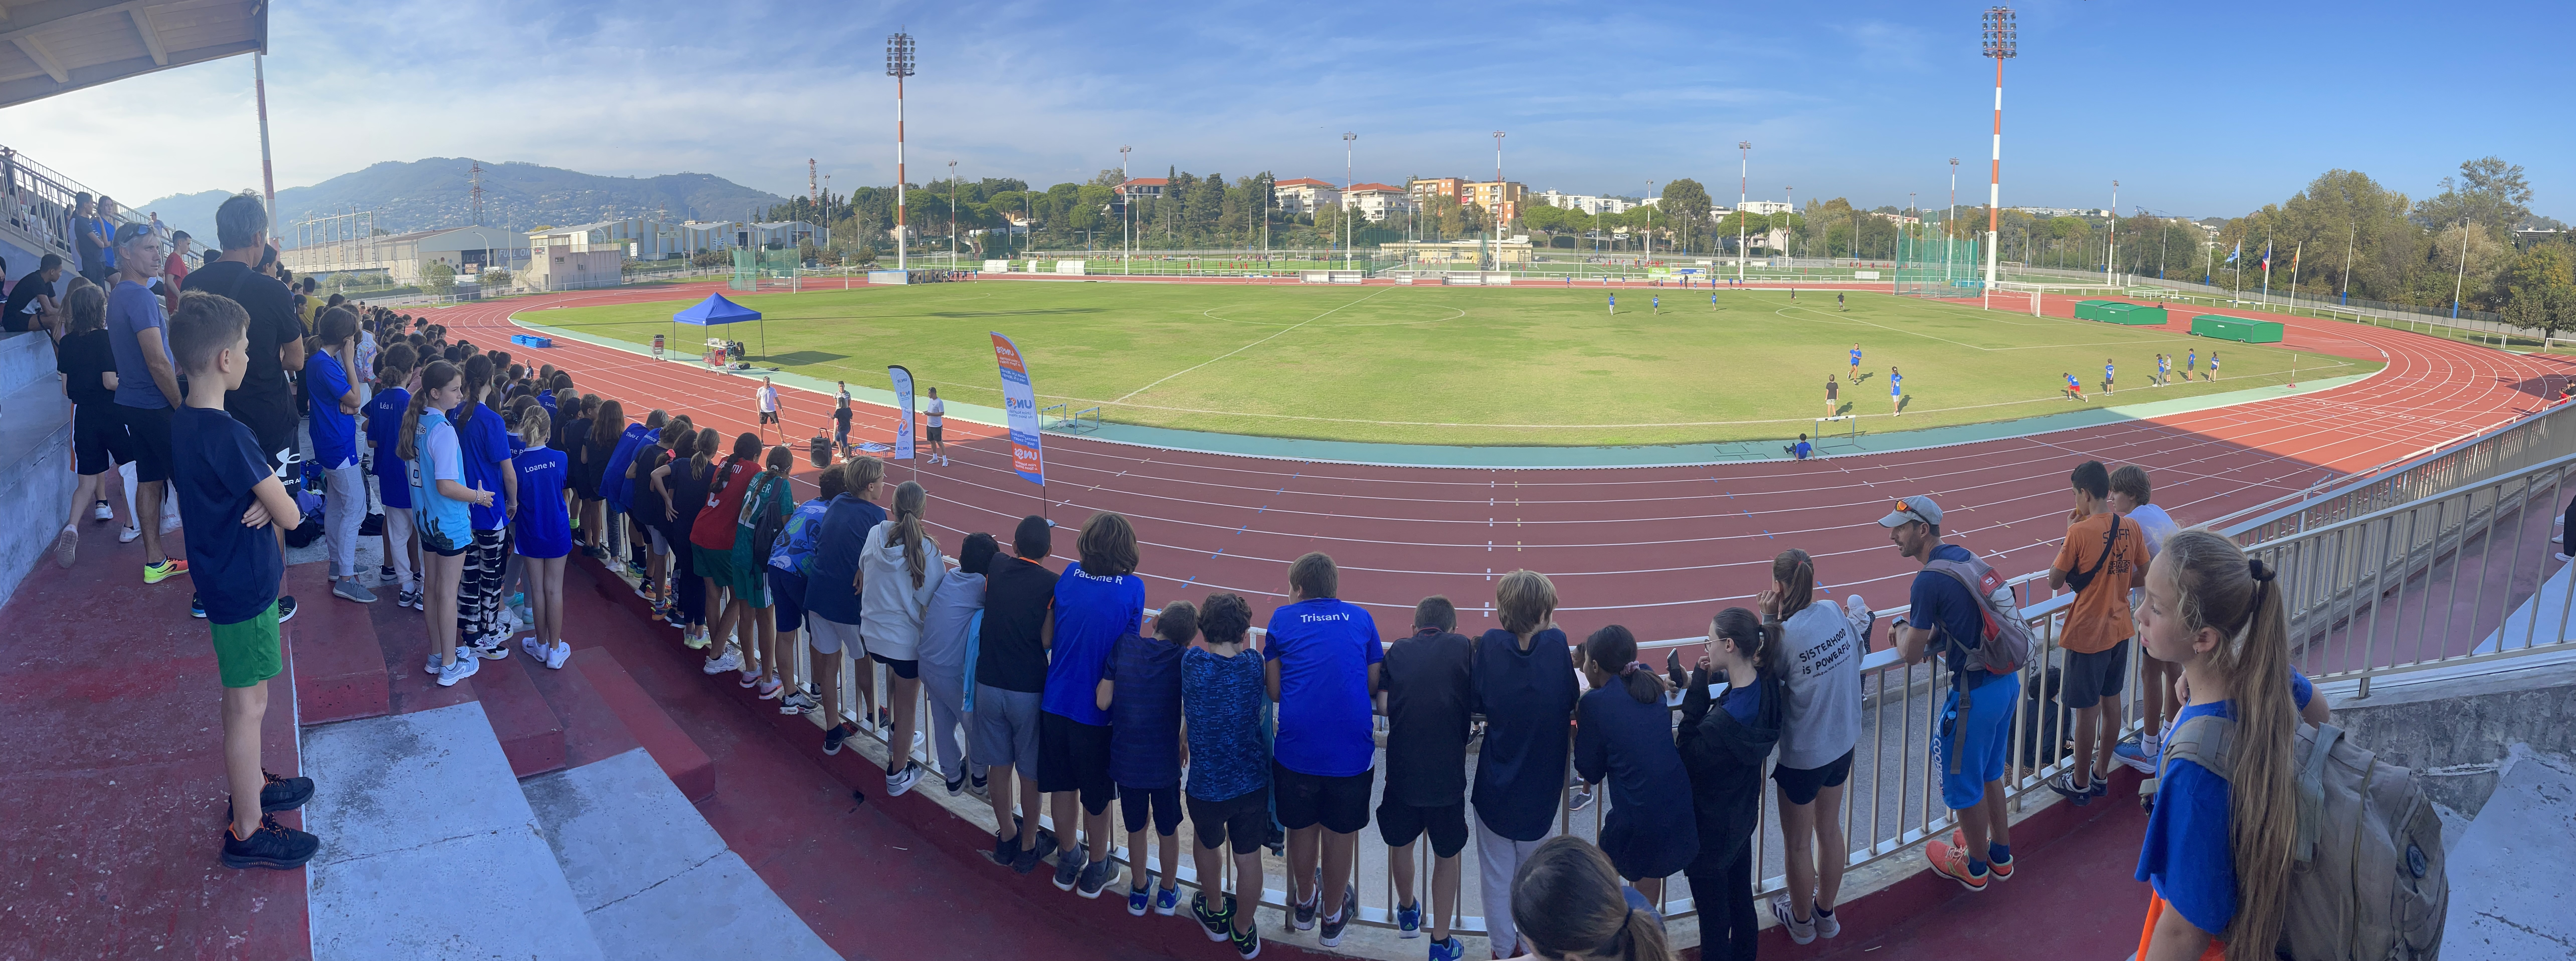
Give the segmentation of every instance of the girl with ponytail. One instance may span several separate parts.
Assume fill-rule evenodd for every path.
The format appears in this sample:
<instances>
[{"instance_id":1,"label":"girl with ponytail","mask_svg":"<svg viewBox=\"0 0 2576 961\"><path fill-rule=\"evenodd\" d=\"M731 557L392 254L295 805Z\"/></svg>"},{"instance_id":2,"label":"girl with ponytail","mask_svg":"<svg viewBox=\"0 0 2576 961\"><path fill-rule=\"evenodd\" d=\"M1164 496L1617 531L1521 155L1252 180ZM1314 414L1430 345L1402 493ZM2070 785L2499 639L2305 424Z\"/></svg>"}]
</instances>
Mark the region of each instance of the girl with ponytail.
<instances>
[{"instance_id":1,"label":"girl with ponytail","mask_svg":"<svg viewBox=\"0 0 2576 961\"><path fill-rule=\"evenodd\" d=\"M565 490L567 467L565 455L547 445L552 424L541 407L531 402L519 408L518 437L526 446L512 461L525 497L517 519L516 551L526 575L525 592L530 610L532 633L522 640L524 653L551 668L560 669L572 653L563 637L562 579L572 544L570 519Z\"/></svg>"},{"instance_id":2,"label":"girl with ponytail","mask_svg":"<svg viewBox=\"0 0 2576 961\"><path fill-rule=\"evenodd\" d=\"M1750 610L1731 606L1712 618L1706 649L1684 695L1677 747L1689 776L1697 844L1685 873L1700 911L1703 959L1745 961L1755 957L1758 923L1753 904L1754 855L1750 837L1760 826L1763 765L1780 739L1786 700L1775 664L1773 632ZM1727 691L1713 702L1708 689L1715 681L1727 684Z\"/></svg>"},{"instance_id":3,"label":"girl with ponytail","mask_svg":"<svg viewBox=\"0 0 2576 961\"><path fill-rule=\"evenodd\" d=\"M1621 889L1620 878L1610 859L1599 849L1577 837L1562 835L1547 840L1518 865L1509 893L1511 920L1533 956L1548 961L1669 961L1673 958L1662 925L1651 911L1631 904Z\"/></svg>"},{"instance_id":4,"label":"girl with ponytail","mask_svg":"<svg viewBox=\"0 0 2576 961\"><path fill-rule=\"evenodd\" d=\"M1784 698L1778 760L1771 776L1776 785L1789 892L1773 901L1772 910L1795 944L1809 944L1818 936L1835 937L1841 930L1834 912L1848 857L1839 815L1862 721L1861 657L1865 612L1846 612L1830 598L1816 598L1814 562L1805 551L1790 548L1774 557L1770 589L1758 597L1770 648L1777 653L1777 673Z\"/></svg>"},{"instance_id":5,"label":"girl with ponytail","mask_svg":"<svg viewBox=\"0 0 2576 961\"><path fill-rule=\"evenodd\" d=\"M924 529L927 493L919 483L908 481L895 488L891 518L870 530L859 554L860 634L870 659L887 666L892 677L885 708L893 713L893 743L907 748L890 753L886 769L888 795L904 794L923 775L921 765L910 760L909 746L917 723L917 700L920 689L918 653L925 611L945 572L938 543Z\"/></svg>"},{"instance_id":6,"label":"girl with ponytail","mask_svg":"<svg viewBox=\"0 0 2576 961\"><path fill-rule=\"evenodd\" d=\"M746 680L754 680L759 673L756 665L747 666L745 652L735 647L739 634L749 633L747 597L736 588L745 581L734 568L736 533L740 509L758 468L762 447L758 435L745 432L736 437L730 456L714 469L706 487L706 497L689 531L693 557L711 609L711 656L702 668L707 675L740 670ZM712 455L715 437L701 435L706 446L696 457L704 461Z\"/></svg>"},{"instance_id":7,"label":"girl with ponytail","mask_svg":"<svg viewBox=\"0 0 2576 961\"><path fill-rule=\"evenodd\" d=\"M469 486L503 495L492 503L476 506L471 512L472 544L465 557L458 594L462 639L480 658L497 660L509 656L506 640L512 632L503 621L505 575L510 564L505 535L510 518L517 510L517 474L512 465L511 433L501 417L486 403L492 391L493 361L489 355L476 353L461 365L463 398L456 408L455 426Z\"/></svg>"},{"instance_id":8,"label":"girl with ponytail","mask_svg":"<svg viewBox=\"0 0 2576 961\"><path fill-rule=\"evenodd\" d=\"M1600 845L1622 877L1634 884L1650 903L1661 904L1666 877L1683 869L1699 848L1690 803L1690 783L1671 733L1671 715L1664 703L1665 685L1657 671L1640 661L1637 642L1628 628L1614 624L1593 632L1584 643L1582 668L1591 688L1578 702L1573 766L1587 785L1611 778L1610 808L1600 830Z\"/></svg>"},{"instance_id":9,"label":"girl with ponytail","mask_svg":"<svg viewBox=\"0 0 2576 961\"><path fill-rule=\"evenodd\" d=\"M421 383L404 415L398 450L408 468L423 554L423 587L430 656L427 670L444 687L475 674L480 660L459 644L458 596L465 554L473 543L468 504L489 505L494 499L492 492L466 487L463 457L456 433L443 412L460 405L464 397L459 369L445 361L434 361L421 373Z\"/></svg>"},{"instance_id":10,"label":"girl with ponytail","mask_svg":"<svg viewBox=\"0 0 2576 961\"><path fill-rule=\"evenodd\" d=\"M772 545L776 543L787 516L796 507L788 477L794 461L792 449L783 445L769 449L763 470L749 480L749 490L740 505L731 562L736 579L732 586L735 596L745 601L748 624L741 631L751 637L743 687L755 687L761 700L782 698L786 683L778 650L778 626L766 571Z\"/></svg>"},{"instance_id":11,"label":"girl with ponytail","mask_svg":"<svg viewBox=\"0 0 2576 961\"><path fill-rule=\"evenodd\" d=\"M2148 656L2180 667L2185 681L2175 727L2202 715L2233 719L2233 770L2216 773L2187 758L2172 758L2163 770L2135 876L2152 888L2137 955L2140 961L2258 961L2272 957L2285 919L2296 828L2293 748L2307 685L2290 667L2282 600L2274 569L2248 557L2226 536L2195 528L2170 537L2149 567L2141 619Z\"/></svg>"},{"instance_id":12,"label":"girl with ponytail","mask_svg":"<svg viewBox=\"0 0 2576 961\"><path fill-rule=\"evenodd\" d=\"M671 596L664 618L674 627L682 629L684 644L693 649L705 647L704 627L706 620L704 585L696 570L694 550L688 537L706 497L706 474L697 455L702 434L688 428L685 419L677 422L671 458L653 474L653 484L662 494L664 504L661 530L671 554ZM714 431L705 431L711 443Z\"/></svg>"}]
</instances>

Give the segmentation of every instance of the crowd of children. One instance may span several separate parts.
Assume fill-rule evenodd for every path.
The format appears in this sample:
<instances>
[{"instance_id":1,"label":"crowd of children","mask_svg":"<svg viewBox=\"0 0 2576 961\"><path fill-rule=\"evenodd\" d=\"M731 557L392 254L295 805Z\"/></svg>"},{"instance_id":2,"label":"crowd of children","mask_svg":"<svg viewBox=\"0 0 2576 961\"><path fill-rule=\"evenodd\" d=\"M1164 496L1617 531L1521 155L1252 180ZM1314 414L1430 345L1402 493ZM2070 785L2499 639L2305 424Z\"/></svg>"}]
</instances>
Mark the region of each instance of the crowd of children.
<instances>
[{"instance_id":1,"label":"crowd of children","mask_svg":"<svg viewBox=\"0 0 2576 961\"><path fill-rule=\"evenodd\" d=\"M1789 886L1768 908L1796 944L1834 936L1847 845L1837 818L1862 727L1860 667L1872 621L1866 604L1820 598L1814 560L1798 549L1777 554L1754 606L1714 611L1702 646L1650 666L1627 627L1602 622L1575 644L1559 624L1556 586L1527 569L1500 576L1492 602L1499 627L1466 637L1449 598L1424 597L1391 645L1366 609L1340 599L1339 567L1319 552L1289 564L1282 603L1255 636L1251 604L1224 590L1149 611L1134 526L1120 513L1094 513L1058 573L1052 522L1028 516L1009 535L966 534L953 567L929 527L930 495L918 481L887 487L883 461L818 452L817 498L796 502L793 450L653 411L633 423L618 400L577 393L569 373L514 363L403 315L342 304L315 311L302 381L324 499L333 594L372 603L356 565L355 541L372 525L387 548L375 584L426 616L428 677L450 686L517 648L552 669L567 663L561 579L575 551L632 574L658 620L781 711L822 717L826 755L866 729L888 734L887 792L901 796L930 774L993 805L996 863L1025 874L1052 854L1056 887L1095 899L1122 877L1112 845L1125 834L1129 913L1179 914L1183 822L1199 883L1187 906L1208 937L1256 957L1264 844L1285 855L1289 904L1280 923L1336 947L1356 916L1359 834L1374 820L1387 853L1400 935L1429 935L1432 961L1456 961L1463 849L1476 844L1487 928L1496 956L1669 958L1655 907L1678 872L1699 906L1706 956L1754 956L1754 834L1775 791ZM2076 591L2059 644L2074 763L2048 785L2076 805L2100 796L2112 763L2157 769L2160 729L2197 716L2228 716L2241 732L2231 773L2177 760L2166 774L2136 873L2154 886L2140 957L2195 957L2209 944L2269 944L2288 871L2271 846L2289 829L2274 797L2297 720L2323 715L2305 680L2289 669L2272 572L2215 534L2175 531L2139 468L2083 463L2069 477L2073 508L2050 582ZM320 841L267 815L303 804L315 786L259 770L257 724L279 662L281 548L265 527L300 527L301 510L253 434L212 390L190 392L172 418L169 479L220 664L233 807L224 863L289 868L312 856ZM1892 639L1906 660L1947 657L1953 685L1932 738L1942 797L1961 827L1926 847L1934 871L1974 891L2014 873L2000 778L2023 669L1995 622L1997 577L1968 550L1941 542L1939 505L1908 496L1879 522L1902 553L1925 564ZM166 320L172 367L195 383L239 385L249 367L248 314L225 297L190 294ZM1598 847L1555 835L1573 770L1584 793L1608 784ZM2148 734L2116 744L2131 639L2139 641ZM885 669L882 703L840 691L847 657ZM69 343L97 329L101 296L68 297ZM1385 790L1377 789L1378 717L1384 717ZM372 472L382 519L361 510Z\"/></svg>"}]
</instances>

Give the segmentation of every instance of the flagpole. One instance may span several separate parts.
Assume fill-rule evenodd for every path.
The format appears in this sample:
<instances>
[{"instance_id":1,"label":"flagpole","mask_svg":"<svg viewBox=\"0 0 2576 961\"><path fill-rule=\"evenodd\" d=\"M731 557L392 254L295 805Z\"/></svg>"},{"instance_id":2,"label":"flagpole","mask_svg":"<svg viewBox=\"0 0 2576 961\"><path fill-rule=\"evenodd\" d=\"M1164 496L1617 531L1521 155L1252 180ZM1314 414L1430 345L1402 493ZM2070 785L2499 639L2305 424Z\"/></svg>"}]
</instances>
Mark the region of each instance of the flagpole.
<instances>
[{"instance_id":1,"label":"flagpole","mask_svg":"<svg viewBox=\"0 0 2576 961\"><path fill-rule=\"evenodd\" d=\"M2272 268L2269 259L2273 246L2272 241L2267 238L2262 264L2263 270L2263 276L2260 295L2262 305L2268 307L2268 286L2269 274Z\"/></svg>"},{"instance_id":2,"label":"flagpole","mask_svg":"<svg viewBox=\"0 0 2576 961\"><path fill-rule=\"evenodd\" d=\"M2290 309L2295 310L2298 285L2298 270L2305 242L2301 241L2294 250L2292 299L2288 302Z\"/></svg>"}]
</instances>

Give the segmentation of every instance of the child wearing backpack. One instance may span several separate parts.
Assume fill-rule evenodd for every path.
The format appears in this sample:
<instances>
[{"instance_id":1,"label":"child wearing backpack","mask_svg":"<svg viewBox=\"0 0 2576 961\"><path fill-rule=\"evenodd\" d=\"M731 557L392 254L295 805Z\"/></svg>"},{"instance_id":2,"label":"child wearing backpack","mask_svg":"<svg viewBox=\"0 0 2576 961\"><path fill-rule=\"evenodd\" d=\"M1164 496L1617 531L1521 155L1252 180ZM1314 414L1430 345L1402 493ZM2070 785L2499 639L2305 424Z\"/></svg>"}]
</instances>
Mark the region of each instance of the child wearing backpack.
<instances>
[{"instance_id":1,"label":"child wearing backpack","mask_svg":"<svg viewBox=\"0 0 2576 961\"><path fill-rule=\"evenodd\" d=\"M2050 569L2050 588L2072 587L2077 595L2067 611L2059 645L2064 653L2059 703L2073 714L2067 735L2075 742L2071 769L2049 779L2049 788L2080 807L2105 794L2122 719L2119 699L2126 674L2131 629L2130 586L2147 568L2149 557L2140 528L2109 509L2110 474L2102 463L2088 460L2074 469L2069 478L2074 505L2065 537Z\"/></svg>"},{"instance_id":2,"label":"child wearing backpack","mask_svg":"<svg viewBox=\"0 0 2576 961\"><path fill-rule=\"evenodd\" d=\"M2298 709L2293 705L2285 622L2272 568L2245 559L2243 552L2221 535L2194 529L2169 539L2147 577L2144 643L2150 656L2180 666L2191 690L2189 701L2178 714L2177 726L2203 715L2233 720L2233 771L2215 772L2188 758L2168 758L2135 874L2153 887L2137 955L2142 960L2207 958L2246 961L2271 958L2282 927L2290 884L2297 805L2293 784Z\"/></svg>"}]
</instances>

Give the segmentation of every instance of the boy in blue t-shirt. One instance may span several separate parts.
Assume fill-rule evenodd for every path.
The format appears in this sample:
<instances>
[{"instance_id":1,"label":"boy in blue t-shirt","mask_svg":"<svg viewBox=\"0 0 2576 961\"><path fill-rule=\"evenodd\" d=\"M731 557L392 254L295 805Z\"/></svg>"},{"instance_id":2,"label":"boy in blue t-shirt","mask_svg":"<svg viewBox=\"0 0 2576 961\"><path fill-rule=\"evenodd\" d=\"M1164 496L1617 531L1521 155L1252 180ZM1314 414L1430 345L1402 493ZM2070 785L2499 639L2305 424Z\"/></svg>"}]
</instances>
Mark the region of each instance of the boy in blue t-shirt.
<instances>
[{"instance_id":1,"label":"boy in blue t-shirt","mask_svg":"<svg viewBox=\"0 0 2576 961\"><path fill-rule=\"evenodd\" d=\"M1261 941L1253 920L1263 887L1261 847L1269 825L1268 790L1272 762L1260 731L1266 689L1262 652L1246 645L1251 615L1249 606L1238 594L1220 593L1207 596L1197 615L1205 646L1186 649L1182 656L1182 700L1187 771L1186 802L1197 840L1193 853L1201 888L1192 905L1193 914L1211 940L1231 939L1242 957L1257 955ZM1230 845L1235 867L1235 889L1219 905L1209 897L1223 868L1219 847Z\"/></svg>"},{"instance_id":2,"label":"boy in blue t-shirt","mask_svg":"<svg viewBox=\"0 0 2576 961\"><path fill-rule=\"evenodd\" d=\"M1299 930L1312 926L1319 909L1329 902L1319 939L1323 947L1337 946L1356 906L1356 892L1348 885L1357 832L1368 824L1371 789L1374 778L1373 692L1378 688L1384 648L1367 611L1337 599L1337 569L1327 554L1307 553L1291 564L1290 603L1274 611L1268 625L1266 681L1279 710L1273 774L1277 818L1287 831L1292 917ZM1297 891L1301 881L1310 884L1320 856L1324 891Z\"/></svg>"},{"instance_id":3,"label":"boy in blue t-shirt","mask_svg":"<svg viewBox=\"0 0 2576 961\"><path fill-rule=\"evenodd\" d=\"M1117 789L1111 773L1111 716L1097 704L1098 685L1110 653L1120 637L1139 632L1146 597L1141 578L1134 573L1138 556L1132 527L1122 515L1100 511L1086 523L1076 543L1081 560L1069 566L1055 582L1048 666L1040 702L1037 789L1048 795L1060 842L1055 885L1094 899L1116 878L1117 865L1109 859L1111 839L1107 808ZM1088 831L1089 851L1071 845L1070 831L1079 822ZM1073 810L1078 799L1086 817L1077 823Z\"/></svg>"},{"instance_id":4,"label":"boy in blue t-shirt","mask_svg":"<svg viewBox=\"0 0 2576 961\"><path fill-rule=\"evenodd\" d=\"M225 763L233 801L221 857L225 866L291 869L305 864L319 848L316 836L280 825L268 812L297 809L314 793L310 778L276 778L262 770L260 732L268 701L267 681L283 669L276 598L284 561L271 525L300 526L299 508L272 471L253 432L225 411L226 390L238 388L249 367L248 314L235 303L221 297L190 294L167 324L174 365L197 386L173 415L171 483L187 531L186 550L210 627L221 685Z\"/></svg>"},{"instance_id":5,"label":"boy in blue t-shirt","mask_svg":"<svg viewBox=\"0 0 2576 961\"><path fill-rule=\"evenodd\" d=\"M1134 871L1127 900L1130 915L1142 916L1150 905L1159 914L1170 916L1177 909L1178 826L1182 819L1179 782L1181 757L1181 657L1198 632L1196 608L1187 602L1173 602L1156 615L1156 635L1127 634L1118 638L1097 687L1097 703L1111 714L1110 774L1117 785L1131 860L1140 864L1148 849L1145 828L1150 820L1160 838L1161 891L1149 899L1148 875Z\"/></svg>"}]
</instances>

